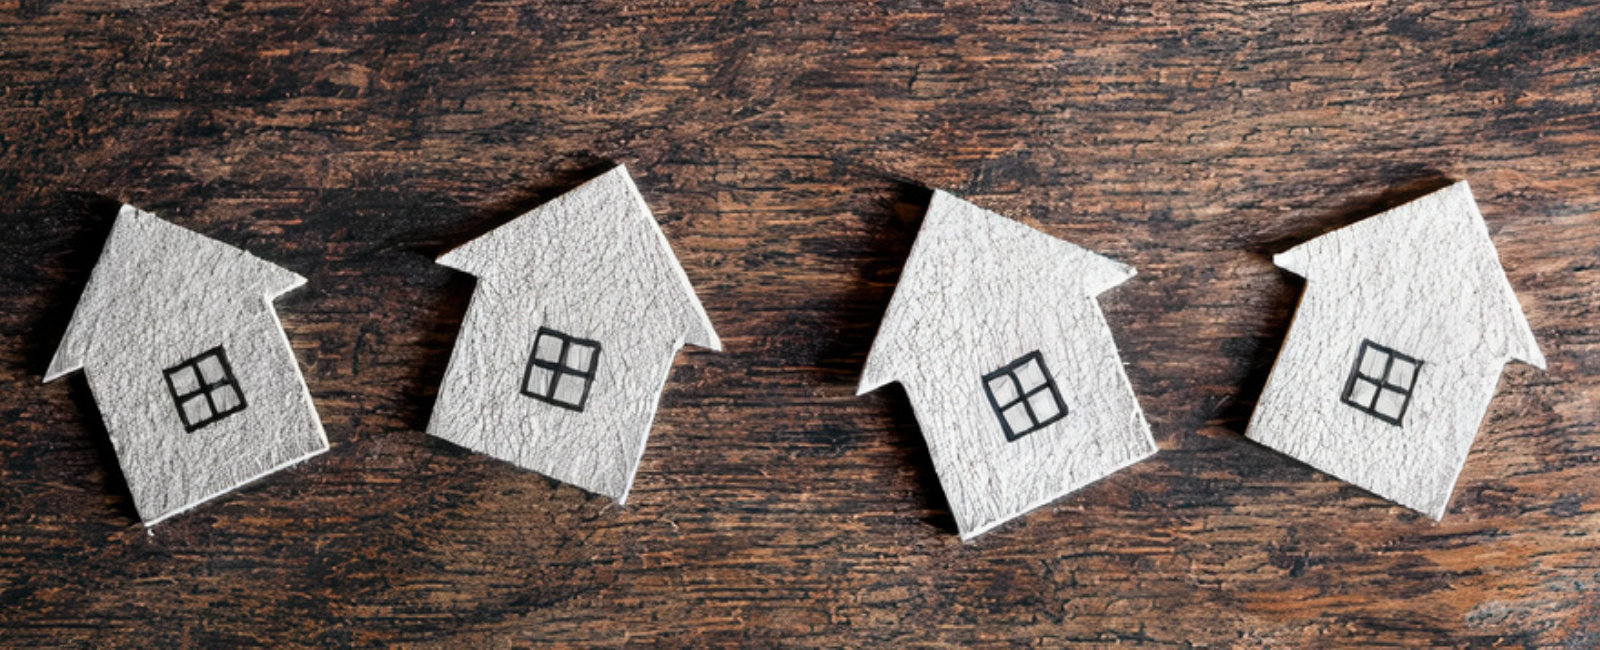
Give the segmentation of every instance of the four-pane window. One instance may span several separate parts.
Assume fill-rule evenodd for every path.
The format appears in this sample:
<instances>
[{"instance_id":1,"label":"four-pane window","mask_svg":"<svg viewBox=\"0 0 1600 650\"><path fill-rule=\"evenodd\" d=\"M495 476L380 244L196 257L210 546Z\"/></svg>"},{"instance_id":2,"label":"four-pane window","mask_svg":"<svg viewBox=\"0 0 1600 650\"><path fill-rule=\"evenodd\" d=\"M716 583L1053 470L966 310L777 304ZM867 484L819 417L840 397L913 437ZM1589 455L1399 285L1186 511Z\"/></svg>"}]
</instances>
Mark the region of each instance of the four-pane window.
<instances>
[{"instance_id":1,"label":"four-pane window","mask_svg":"<svg viewBox=\"0 0 1600 650\"><path fill-rule=\"evenodd\" d=\"M1400 426L1409 404L1422 361L1366 339L1361 346L1342 395L1344 403L1392 425Z\"/></svg>"},{"instance_id":2,"label":"four-pane window","mask_svg":"<svg viewBox=\"0 0 1600 650\"><path fill-rule=\"evenodd\" d=\"M166 382L186 432L192 432L246 409L245 397L240 390L224 349L218 346L165 371Z\"/></svg>"},{"instance_id":3,"label":"four-pane window","mask_svg":"<svg viewBox=\"0 0 1600 650\"><path fill-rule=\"evenodd\" d=\"M1034 351L983 377L986 393L1008 441L1014 441L1043 428L1065 417L1069 411L1039 351Z\"/></svg>"},{"instance_id":4,"label":"four-pane window","mask_svg":"<svg viewBox=\"0 0 1600 650\"><path fill-rule=\"evenodd\" d=\"M576 338L542 326L538 331L522 383L521 394L547 403L577 411L583 411L595 377L600 345L597 341Z\"/></svg>"}]
</instances>

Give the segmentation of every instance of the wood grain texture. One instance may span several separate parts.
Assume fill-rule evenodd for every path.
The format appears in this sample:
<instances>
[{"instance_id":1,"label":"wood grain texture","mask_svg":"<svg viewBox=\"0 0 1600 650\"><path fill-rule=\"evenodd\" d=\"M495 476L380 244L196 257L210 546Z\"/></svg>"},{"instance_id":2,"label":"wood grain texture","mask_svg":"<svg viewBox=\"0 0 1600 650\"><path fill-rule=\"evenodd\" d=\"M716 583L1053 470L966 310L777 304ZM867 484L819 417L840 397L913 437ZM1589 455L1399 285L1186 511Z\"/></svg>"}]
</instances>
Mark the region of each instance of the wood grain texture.
<instances>
[{"instance_id":1,"label":"wood grain texture","mask_svg":"<svg viewBox=\"0 0 1600 650\"><path fill-rule=\"evenodd\" d=\"M328 450L329 444L288 341L270 302L305 283L305 278L238 249L207 238L124 204L45 375L47 381L81 370L92 392L134 505L147 527L254 480Z\"/></svg>"},{"instance_id":2,"label":"wood grain texture","mask_svg":"<svg viewBox=\"0 0 1600 650\"><path fill-rule=\"evenodd\" d=\"M0 373L0 644L24 646L807 647L1588 647L1600 642L1600 338L1595 329L1600 245L1600 6L1583 2L794 3L361 1L132 3L0 0ZM949 191L1140 270L1100 301L1162 452L969 545L958 541L905 397L893 389L856 399L855 385L929 197L908 180ZM1270 255L1457 180L1469 179L1550 370L1511 365L1441 524L1383 501L1241 437L1302 288ZM627 163L723 338L727 353L680 355L626 509L421 434L474 285L433 259L619 163ZM333 445L329 452L146 533L140 529L83 382L39 383L121 200L136 204L307 276L309 285L276 303Z\"/></svg>"},{"instance_id":3,"label":"wood grain texture","mask_svg":"<svg viewBox=\"0 0 1600 650\"><path fill-rule=\"evenodd\" d=\"M1134 269L940 191L935 191L865 364L859 394L896 382L909 398L943 493L962 538L967 540L1155 453L1157 449L1118 355L1115 341L1095 297L1135 276Z\"/></svg>"},{"instance_id":4,"label":"wood grain texture","mask_svg":"<svg viewBox=\"0 0 1600 650\"><path fill-rule=\"evenodd\" d=\"M625 503L647 441L667 375L685 342L715 350L721 347L699 299L625 168L620 166L440 257L439 263L471 273L479 278L426 429L429 434ZM551 367L535 365L529 355L535 353ZM573 354L573 340L583 341L582 354Z\"/></svg>"},{"instance_id":5,"label":"wood grain texture","mask_svg":"<svg viewBox=\"0 0 1600 650\"><path fill-rule=\"evenodd\" d=\"M1275 264L1306 279L1307 288L1246 431L1247 437L1384 497L1438 519L1444 515L1455 484L1506 364L1515 359L1542 368L1546 363L1505 274L1467 182L1462 181L1274 256Z\"/></svg>"}]
</instances>

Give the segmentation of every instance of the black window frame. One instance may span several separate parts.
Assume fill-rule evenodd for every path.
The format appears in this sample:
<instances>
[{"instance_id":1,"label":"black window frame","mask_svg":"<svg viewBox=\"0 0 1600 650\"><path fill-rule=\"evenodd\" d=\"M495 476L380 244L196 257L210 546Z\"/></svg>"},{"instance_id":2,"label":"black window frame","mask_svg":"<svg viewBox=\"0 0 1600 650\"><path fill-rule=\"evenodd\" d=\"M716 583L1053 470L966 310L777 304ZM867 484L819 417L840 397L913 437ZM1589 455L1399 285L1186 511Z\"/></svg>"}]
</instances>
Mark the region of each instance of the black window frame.
<instances>
[{"instance_id":1,"label":"black window frame","mask_svg":"<svg viewBox=\"0 0 1600 650\"><path fill-rule=\"evenodd\" d=\"M218 345L165 370L164 379L186 433L193 433L245 410L248 406L245 394L237 379L223 346ZM203 395L211 415L191 423L185 404L198 395ZM222 387L230 387L237 398L238 404L226 410L218 410L213 394ZM208 383L200 368L202 362L211 357L217 358L223 375L220 380ZM195 390L181 394L173 377L185 370L192 372L198 385Z\"/></svg>"},{"instance_id":2,"label":"black window frame","mask_svg":"<svg viewBox=\"0 0 1600 650\"><path fill-rule=\"evenodd\" d=\"M1408 411L1424 361L1389 347L1378 344L1369 339L1364 339L1359 349L1341 395L1341 402L1355 409L1389 424L1402 427L1405 415ZM1376 407L1380 398L1387 389L1403 396L1398 414L1391 416L1379 411ZM1397 358L1413 365L1409 385L1403 387L1390 381L1390 375ZM1381 377L1374 377L1365 373L1362 368L1369 352L1386 355ZM1365 403L1354 400L1354 393L1358 382L1364 380L1376 386L1369 401Z\"/></svg>"},{"instance_id":3,"label":"black window frame","mask_svg":"<svg viewBox=\"0 0 1600 650\"><path fill-rule=\"evenodd\" d=\"M537 332L518 391L523 395L548 404L579 412L584 411L592 391L602 349L601 342L575 337L547 327L540 327ZM578 402L574 404L557 398L556 392L561 380L565 376L577 377L583 381L583 390ZM539 358L539 346L546 337L555 338L562 343L558 361L552 362ZM574 348L581 346L593 347L593 354L585 371L579 371L570 362L568 357ZM549 382L542 393L530 391L528 386L536 367L551 371Z\"/></svg>"},{"instance_id":4,"label":"black window frame","mask_svg":"<svg viewBox=\"0 0 1600 650\"><path fill-rule=\"evenodd\" d=\"M1045 362L1041 351L1035 350L982 377L983 389L1008 442L1013 442L1047 427L1065 418L1070 412L1061 394L1054 377ZM1032 397L1047 390L1057 407L1057 414L1043 420L1039 419L1032 406ZM1036 387L1025 390L1016 372L1030 363L1036 362L1044 382ZM1018 397L1003 404L999 402L992 387L994 380L1008 376ZM1006 415L1006 411L1019 404L1024 408L1031 426L1021 431L1015 431Z\"/></svg>"}]
</instances>

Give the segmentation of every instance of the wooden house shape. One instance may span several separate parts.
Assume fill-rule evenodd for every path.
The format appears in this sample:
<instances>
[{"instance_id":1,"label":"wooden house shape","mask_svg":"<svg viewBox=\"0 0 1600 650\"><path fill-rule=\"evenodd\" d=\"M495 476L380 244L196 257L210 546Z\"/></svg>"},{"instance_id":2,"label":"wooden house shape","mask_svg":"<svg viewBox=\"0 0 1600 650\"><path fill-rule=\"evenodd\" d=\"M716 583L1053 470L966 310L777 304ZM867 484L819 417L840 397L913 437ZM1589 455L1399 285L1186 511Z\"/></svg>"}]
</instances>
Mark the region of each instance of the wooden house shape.
<instances>
[{"instance_id":1,"label":"wooden house shape","mask_svg":"<svg viewBox=\"0 0 1600 650\"><path fill-rule=\"evenodd\" d=\"M624 503L639 464L666 379L678 350L688 344L720 351L722 345L686 275L624 166L620 166L440 257L439 263L474 275L478 280L427 429L437 437Z\"/></svg>"},{"instance_id":2,"label":"wooden house shape","mask_svg":"<svg viewBox=\"0 0 1600 650\"><path fill-rule=\"evenodd\" d=\"M964 541L1155 453L1157 448L1120 360L1113 337L1095 296L1133 277L1134 269L989 211L944 192L936 191L868 357L857 394L899 381L909 398Z\"/></svg>"},{"instance_id":3,"label":"wooden house shape","mask_svg":"<svg viewBox=\"0 0 1600 650\"><path fill-rule=\"evenodd\" d=\"M306 282L303 277L237 249L124 204L120 210L107 243L44 378L48 382L82 369L100 410L140 518L149 527L230 490L327 450L328 441L271 301Z\"/></svg>"},{"instance_id":4,"label":"wooden house shape","mask_svg":"<svg viewBox=\"0 0 1600 650\"><path fill-rule=\"evenodd\" d=\"M1275 264L1306 279L1306 287L1290 330L1247 429L1247 437L1384 498L1438 519L1444 515L1454 486L1506 364L1514 359L1543 369L1546 363L1514 294L1467 183L1462 181L1390 210L1301 244L1274 257Z\"/></svg>"}]
</instances>

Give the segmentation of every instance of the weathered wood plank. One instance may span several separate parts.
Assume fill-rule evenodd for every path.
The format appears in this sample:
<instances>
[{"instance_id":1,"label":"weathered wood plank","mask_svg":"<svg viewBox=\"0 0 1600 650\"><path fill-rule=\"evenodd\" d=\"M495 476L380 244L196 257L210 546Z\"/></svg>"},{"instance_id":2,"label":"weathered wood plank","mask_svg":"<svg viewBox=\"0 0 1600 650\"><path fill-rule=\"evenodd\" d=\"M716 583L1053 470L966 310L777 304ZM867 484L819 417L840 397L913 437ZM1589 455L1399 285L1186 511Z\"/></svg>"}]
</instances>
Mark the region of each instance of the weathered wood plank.
<instances>
[{"instance_id":1,"label":"weathered wood plank","mask_svg":"<svg viewBox=\"0 0 1600 650\"><path fill-rule=\"evenodd\" d=\"M0 625L13 645L171 647L429 644L444 646L1000 646L1096 644L1259 647L1584 646L1596 643L1600 347L1595 304L1600 246L1600 7L1592 3L885 3L708 4L680 2L125 3L0 1L0 422ZM1140 270L1100 301L1162 453L1022 521L961 546L903 395L852 393L928 198L915 184L944 188ZM1550 371L1510 365L1442 523L1435 524L1241 438L1300 288L1269 256L1461 178L1469 179ZM706 307L728 353L687 352L675 366L626 510L421 434L473 285L432 258L619 163L627 163ZM83 382L38 383L109 229L116 201L128 201L307 276L309 285L276 303L334 448L329 453L142 533Z\"/></svg>"}]
</instances>

